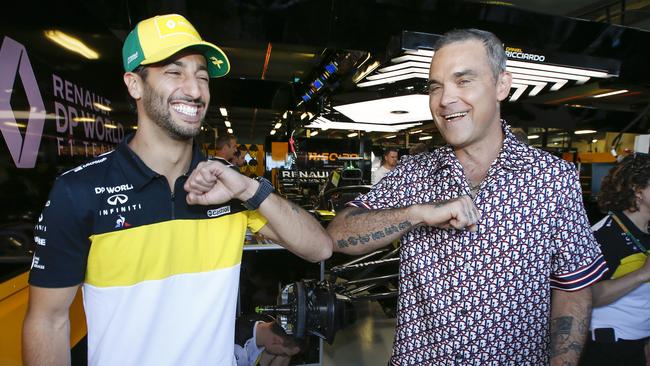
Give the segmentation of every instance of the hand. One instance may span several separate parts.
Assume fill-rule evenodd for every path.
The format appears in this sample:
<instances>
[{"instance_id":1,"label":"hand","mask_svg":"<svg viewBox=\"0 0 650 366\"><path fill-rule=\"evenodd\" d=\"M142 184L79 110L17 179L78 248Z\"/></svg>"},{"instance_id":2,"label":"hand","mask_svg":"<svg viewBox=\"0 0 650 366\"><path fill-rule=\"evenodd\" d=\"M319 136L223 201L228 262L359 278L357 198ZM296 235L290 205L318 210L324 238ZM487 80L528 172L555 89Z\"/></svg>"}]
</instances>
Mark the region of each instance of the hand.
<instances>
[{"instance_id":1,"label":"hand","mask_svg":"<svg viewBox=\"0 0 650 366\"><path fill-rule=\"evenodd\" d=\"M274 330L274 326L278 328L280 327L272 322L258 322L256 325L256 336L257 346L264 347L266 352L272 355L279 356L292 356L300 352L300 347L295 340L282 332L281 335L279 330Z\"/></svg>"},{"instance_id":2,"label":"hand","mask_svg":"<svg viewBox=\"0 0 650 366\"><path fill-rule=\"evenodd\" d=\"M184 187L188 194L186 199L188 204L196 204L207 205L224 203L229 201L234 198L245 201L253 196L259 183L243 175L229 167L219 162L207 161L201 163L195 168L186 182Z\"/></svg>"},{"instance_id":3,"label":"hand","mask_svg":"<svg viewBox=\"0 0 650 366\"><path fill-rule=\"evenodd\" d=\"M469 196L462 196L455 199L429 204L413 206L418 219L414 222L421 222L427 225L447 229L452 228L462 230L478 231L477 224L481 217L481 214Z\"/></svg>"}]
</instances>

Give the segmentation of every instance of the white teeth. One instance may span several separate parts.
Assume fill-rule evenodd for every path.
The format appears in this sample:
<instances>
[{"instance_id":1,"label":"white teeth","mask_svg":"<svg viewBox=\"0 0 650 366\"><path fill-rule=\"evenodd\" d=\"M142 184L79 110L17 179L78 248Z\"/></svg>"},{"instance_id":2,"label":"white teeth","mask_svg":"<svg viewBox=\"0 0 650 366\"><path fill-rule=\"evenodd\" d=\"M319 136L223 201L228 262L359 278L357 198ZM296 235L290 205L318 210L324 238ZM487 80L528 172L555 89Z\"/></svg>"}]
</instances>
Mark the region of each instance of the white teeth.
<instances>
[{"instance_id":1,"label":"white teeth","mask_svg":"<svg viewBox=\"0 0 650 366\"><path fill-rule=\"evenodd\" d=\"M174 110L182 114L184 114L193 117L197 115L198 111L198 107L186 105L184 104L173 104L172 107Z\"/></svg>"},{"instance_id":2,"label":"white teeth","mask_svg":"<svg viewBox=\"0 0 650 366\"><path fill-rule=\"evenodd\" d=\"M446 115L443 117L447 120L450 120L454 118L461 117L465 117L463 116L467 115L467 112L456 112L458 113L454 113L447 115Z\"/></svg>"}]
</instances>

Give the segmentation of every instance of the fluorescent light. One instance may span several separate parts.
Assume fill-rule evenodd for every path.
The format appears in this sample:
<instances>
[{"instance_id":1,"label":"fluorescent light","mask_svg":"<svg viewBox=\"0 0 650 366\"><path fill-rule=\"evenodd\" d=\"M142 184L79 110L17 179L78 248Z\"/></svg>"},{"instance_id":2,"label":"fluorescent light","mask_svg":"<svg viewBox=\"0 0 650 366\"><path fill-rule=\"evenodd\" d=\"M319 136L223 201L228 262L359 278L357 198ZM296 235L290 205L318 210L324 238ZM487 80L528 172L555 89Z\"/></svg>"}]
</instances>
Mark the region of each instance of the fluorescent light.
<instances>
[{"instance_id":1,"label":"fluorescent light","mask_svg":"<svg viewBox=\"0 0 650 366\"><path fill-rule=\"evenodd\" d=\"M512 95L508 101L511 102L518 100L527 88L527 85L517 84L513 83L510 87L515 89L515 91Z\"/></svg>"},{"instance_id":2,"label":"fluorescent light","mask_svg":"<svg viewBox=\"0 0 650 366\"><path fill-rule=\"evenodd\" d=\"M424 69L427 73L429 69L429 64L427 63L416 62L412 61L407 61L409 62L400 63L384 67L376 71L383 73L402 69L413 68L420 68Z\"/></svg>"},{"instance_id":3,"label":"fluorescent light","mask_svg":"<svg viewBox=\"0 0 650 366\"><path fill-rule=\"evenodd\" d=\"M535 86L534 87L529 94L529 96L534 96L538 94L547 84L548 83L537 81L520 79L516 78L513 76L512 82L518 84L531 85Z\"/></svg>"},{"instance_id":4,"label":"fluorescent light","mask_svg":"<svg viewBox=\"0 0 650 366\"><path fill-rule=\"evenodd\" d=\"M599 98L621 94L629 92L629 90L625 89L621 90L619 90L605 93L592 96L594 97L592 98Z\"/></svg>"},{"instance_id":5,"label":"fluorescent light","mask_svg":"<svg viewBox=\"0 0 650 366\"><path fill-rule=\"evenodd\" d=\"M139 126L135 125L131 127L133 128L132 129L136 130L139 128L137 127Z\"/></svg>"},{"instance_id":6,"label":"fluorescent light","mask_svg":"<svg viewBox=\"0 0 650 366\"><path fill-rule=\"evenodd\" d=\"M313 130L311 131L310 132L310 136L315 136L319 134L319 131L317 130Z\"/></svg>"},{"instance_id":7,"label":"fluorescent light","mask_svg":"<svg viewBox=\"0 0 650 366\"><path fill-rule=\"evenodd\" d=\"M524 77L518 74L541 76L545 77L558 78L572 80L576 81L577 84L583 84L588 81L591 77L580 75L563 73L559 73L542 70L521 68L515 67L507 67L508 72L512 73L513 77L524 78Z\"/></svg>"},{"instance_id":8,"label":"fluorescent light","mask_svg":"<svg viewBox=\"0 0 650 366\"><path fill-rule=\"evenodd\" d=\"M26 124L13 122L5 121L4 124L6 126L22 128L25 128L26 126Z\"/></svg>"},{"instance_id":9,"label":"fluorescent light","mask_svg":"<svg viewBox=\"0 0 650 366\"><path fill-rule=\"evenodd\" d=\"M93 104L96 108L104 111L108 111L109 113L113 109L103 104L96 102L93 103Z\"/></svg>"},{"instance_id":10,"label":"fluorescent light","mask_svg":"<svg viewBox=\"0 0 650 366\"><path fill-rule=\"evenodd\" d=\"M421 122L395 125L376 124L366 123L347 122L331 121L324 117L320 116L314 120L308 125L304 127L311 128L316 128L324 130L328 129L349 130L360 130L368 132L397 132L401 130L421 125Z\"/></svg>"},{"instance_id":11,"label":"fluorescent light","mask_svg":"<svg viewBox=\"0 0 650 366\"><path fill-rule=\"evenodd\" d=\"M406 74L416 73L417 74L422 74L428 79L428 70L423 68L411 67L409 68L399 69L392 71L387 72L379 73L366 77L366 80L378 80L385 79Z\"/></svg>"},{"instance_id":12,"label":"fluorescent light","mask_svg":"<svg viewBox=\"0 0 650 366\"><path fill-rule=\"evenodd\" d=\"M356 84L359 87L367 87L371 86L391 83L396 81L405 80L413 78L417 78L428 79L428 73L410 73L407 74L396 76L384 79L369 81Z\"/></svg>"},{"instance_id":13,"label":"fluorescent light","mask_svg":"<svg viewBox=\"0 0 650 366\"><path fill-rule=\"evenodd\" d=\"M421 130L417 130L409 132L411 134L415 134L420 133L424 130L419 129Z\"/></svg>"},{"instance_id":14,"label":"fluorescent light","mask_svg":"<svg viewBox=\"0 0 650 366\"><path fill-rule=\"evenodd\" d=\"M547 77L534 75L530 75L515 73L513 73L513 78L520 80L529 80L544 81L550 83L555 83L550 89L552 91L558 90L564 86L569 81L566 79L557 78L551 77Z\"/></svg>"},{"instance_id":15,"label":"fluorescent light","mask_svg":"<svg viewBox=\"0 0 650 366\"><path fill-rule=\"evenodd\" d=\"M596 143L599 141L597 139L593 139L592 142L592 143Z\"/></svg>"},{"instance_id":16,"label":"fluorescent light","mask_svg":"<svg viewBox=\"0 0 650 366\"><path fill-rule=\"evenodd\" d=\"M282 116L283 119L286 119L288 115L288 111L285 111L283 115Z\"/></svg>"},{"instance_id":17,"label":"fluorescent light","mask_svg":"<svg viewBox=\"0 0 650 366\"><path fill-rule=\"evenodd\" d=\"M546 64L534 63L519 61L507 60L506 64L509 66L525 68L555 72L556 73L563 73L577 75L600 78L609 78L615 76L606 72L589 70L580 68L560 66Z\"/></svg>"},{"instance_id":18,"label":"fluorescent light","mask_svg":"<svg viewBox=\"0 0 650 366\"><path fill-rule=\"evenodd\" d=\"M277 122L274 127L274 129L278 129L281 128L282 124L281 122Z\"/></svg>"},{"instance_id":19,"label":"fluorescent light","mask_svg":"<svg viewBox=\"0 0 650 366\"><path fill-rule=\"evenodd\" d=\"M412 55L416 55L425 56L431 58L434 54L434 50L418 49L416 50L405 50L404 53L407 54Z\"/></svg>"},{"instance_id":20,"label":"fluorescent light","mask_svg":"<svg viewBox=\"0 0 650 366\"><path fill-rule=\"evenodd\" d=\"M45 30L45 36L49 39L56 43L60 46L69 50L77 53L88 59L99 59L99 54L95 51L84 44L83 42L76 38L58 30Z\"/></svg>"},{"instance_id":21,"label":"fluorescent light","mask_svg":"<svg viewBox=\"0 0 650 366\"><path fill-rule=\"evenodd\" d=\"M95 122L95 118L89 117L74 117L72 120L75 122Z\"/></svg>"},{"instance_id":22,"label":"fluorescent light","mask_svg":"<svg viewBox=\"0 0 650 366\"><path fill-rule=\"evenodd\" d=\"M270 131L270 135L275 135L276 134L276 130L274 129Z\"/></svg>"},{"instance_id":23,"label":"fluorescent light","mask_svg":"<svg viewBox=\"0 0 650 366\"><path fill-rule=\"evenodd\" d=\"M303 112L300 117L301 120L305 119L308 115L306 112Z\"/></svg>"},{"instance_id":24,"label":"fluorescent light","mask_svg":"<svg viewBox=\"0 0 650 366\"><path fill-rule=\"evenodd\" d=\"M598 132L595 130L576 130L574 133L577 135L586 134L590 134Z\"/></svg>"},{"instance_id":25,"label":"fluorescent light","mask_svg":"<svg viewBox=\"0 0 650 366\"><path fill-rule=\"evenodd\" d=\"M530 135L527 136L528 140L532 140L537 139L541 136L534 134Z\"/></svg>"},{"instance_id":26,"label":"fluorescent light","mask_svg":"<svg viewBox=\"0 0 650 366\"><path fill-rule=\"evenodd\" d=\"M222 107L220 108L219 109L219 110L221 114L223 117L227 117L228 116L227 109L223 107Z\"/></svg>"},{"instance_id":27,"label":"fluorescent light","mask_svg":"<svg viewBox=\"0 0 650 366\"><path fill-rule=\"evenodd\" d=\"M433 136L423 136L419 138L420 141L427 140L429 140L433 138Z\"/></svg>"},{"instance_id":28,"label":"fluorescent light","mask_svg":"<svg viewBox=\"0 0 650 366\"><path fill-rule=\"evenodd\" d=\"M356 132L351 133L347 134L347 137L354 137L358 136L358 133Z\"/></svg>"},{"instance_id":29,"label":"fluorescent light","mask_svg":"<svg viewBox=\"0 0 650 366\"><path fill-rule=\"evenodd\" d=\"M233 134L233 129L232 128L228 128L227 131L228 133Z\"/></svg>"},{"instance_id":30,"label":"fluorescent light","mask_svg":"<svg viewBox=\"0 0 650 366\"><path fill-rule=\"evenodd\" d=\"M382 124L388 125L400 123L418 122L432 120L431 113L429 109L429 96L424 94L411 94L402 96L377 99L361 102L336 106L333 108L355 122ZM392 112L398 110L408 112L406 113L396 114Z\"/></svg>"},{"instance_id":31,"label":"fluorescent light","mask_svg":"<svg viewBox=\"0 0 650 366\"><path fill-rule=\"evenodd\" d=\"M431 62L431 57L426 56L410 55L409 54L401 56L391 59L392 64L393 63L399 63L403 62L412 61L427 63L427 64Z\"/></svg>"},{"instance_id":32,"label":"fluorescent light","mask_svg":"<svg viewBox=\"0 0 650 366\"><path fill-rule=\"evenodd\" d=\"M390 136L385 136L386 139L391 139L397 137L397 135L388 135Z\"/></svg>"},{"instance_id":33,"label":"fluorescent light","mask_svg":"<svg viewBox=\"0 0 650 366\"><path fill-rule=\"evenodd\" d=\"M231 128L231 122L227 120L225 120L224 123L227 128Z\"/></svg>"}]
</instances>

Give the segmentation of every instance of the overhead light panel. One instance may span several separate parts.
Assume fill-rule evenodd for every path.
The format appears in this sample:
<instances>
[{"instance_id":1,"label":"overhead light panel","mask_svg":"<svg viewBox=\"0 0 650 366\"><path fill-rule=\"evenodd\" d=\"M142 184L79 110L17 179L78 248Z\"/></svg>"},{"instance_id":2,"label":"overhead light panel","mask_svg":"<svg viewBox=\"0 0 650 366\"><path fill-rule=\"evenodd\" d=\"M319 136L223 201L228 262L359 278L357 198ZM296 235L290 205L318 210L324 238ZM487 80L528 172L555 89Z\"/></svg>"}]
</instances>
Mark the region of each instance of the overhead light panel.
<instances>
[{"instance_id":1,"label":"overhead light panel","mask_svg":"<svg viewBox=\"0 0 650 366\"><path fill-rule=\"evenodd\" d=\"M274 127L274 129L278 129L281 128L282 124L281 122L277 122Z\"/></svg>"},{"instance_id":2,"label":"overhead light panel","mask_svg":"<svg viewBox=\"0 0 650 366\"><path fill-rule=\"evenodd\" d=\"M599 98L616 95L626 93L630 91L626 89L622 89L624 90L618 90L610 92L594 95L593 98Z\"/></svg>"},{"instance_id":3,"label":"overhead light panel","mask_svg":"<svg viewBox=\"0 0 650 366\"><path fill-rule=\"evenodd\" d=\"M418 129L420 130L410 131L409 133L411 134L415 134L420 133L424 130Z\"/></svg>"},{"instance_id":4,"label":"overhead light panel","mask_svg":"<svg viewBox=\"0 0 650 366\"><path fill-rule=\"evenodd\" d=\"M98 59L99 55L96 51L90 48L80 40L76 38L58 30L46 30L45 35L46 37L60 46L67 49L71 51L79 54L88 59Z\"/></svg>"},{"instance_id":5,"label":"overhead light panel","mask_svg":"<svg viewBox=\"0 0 650 366\"><path fill-rule=\"evenodd\" d=\"M220 108L219 109L219 110L221 114L223 117L227 117L228 116L227 109L223 107L222 107Z\"/></svg>"},{"instance_id":6,"label":"overhead light panel","mask_svg":"<svg viewBox=\"0 0 650 366\"><path fill-rule=\"evenodd\" d=\"M386 139L392 139L397 137L397 135L388 135L390 136L385 136Z\"/></svg>"},{"instance_id":7,"label":"overhead light panel","mask_svg":"<svg viewBox=\"0 0 650 366\"><path fill-rule=\"evenodd\" d=\"M589 134L595 133L598 131L594 130L577 130L574 132L576 135Z\"/></svg>"},{"instance_id":8,"label":"overhead light panel","mask_svg":"<svg viewBox=\"0 0 650 366\"><path fill-rule=\"evenodd\" d=\"M233 129L232 128L228 128L227 131L228 133L233 134Z\"/></svg>"},{"instance_id":9,"label":"overhead light panel","mask_svg":"<svg viewBox=\"0 0 650 366\"><path fill-rule=\"evenodd\" d=\"M528 140L532 140L537 139L541 136L534 134L530 135L527 136Z\"/></svg>"},{"instance_id":10,"label":"overhead light panel","mask_svg":"<svg viewBox=\"0 0 650 366\"><path fill-rule=\"evenodd\" d=\"M429 140L433 138L433 136L423 136L419 138L419 141Z\"/></svg>"},{"instance_id":11,"label":"overhead light panel","mask_svg":"<svg viewBox=\"0 0 650 366\"><path fill-rule=\"evenodd\" d=\"M347 134L347 137L354 137L358 136L358 133L356 132L351 133Z\"/></svg>"},{"instance_id":12,"label":"overhead light panel","mask_svg":"<svg viewBox=\"0 0 650 366\"><path fill-rule=\"evenodd\" d=\"M359 130L369 132L397 132L406 129L421 125L421 122L396 125L389 125L365 123L347 122L332 121L322 116L320 116L314 120L308 125L304 127L311 128L316 128L324 130L328 129L349 130Z\"/></svg>"},{"instance_id":13,"label":"overhead light panel","mask_svg":"<svg viewBox=\"0 0 650 366\"><path fill-rule=\"evenodd\" d=\"M393 124L426 121L432 120L431 113L429 107L429 99L428 95L420 94L410 94L401 96L377 99L361 102L335 106L333 108L355 122L382 124ZM399 111L399 113L394 112Z\"/></svg>"},{"instance_id":14,"label":"overhead light panel","mask_svg":"<svg viewBox=\"0 0 650 366\"><path fill-rule=\"evenodd\" d=\"M275 135L276 134L276 130L274 129L270 131L270 135Z\"/></svg>"},{"instance_id":15,"label":"overhead light panel","mask_svg":"<svg viewBox=\"0 0 650 366\"><path fill-rule=\"evenodd\" d=\"M231 126L231 122L227 120L225 120L224 123L227 128L230 128Z\"/></svg>"},{"instance_id":16,"label":"overhead light panel","mask_svg":"<svg viewBox=\"0 0 650 366\"><path fill-rule=\"evenodd\" d=\"M318 135L319 133L319 131L317 130L313 130L311 131L310 132L310 136L313 136L311 137Z\"/></svg>"}]
</instances>

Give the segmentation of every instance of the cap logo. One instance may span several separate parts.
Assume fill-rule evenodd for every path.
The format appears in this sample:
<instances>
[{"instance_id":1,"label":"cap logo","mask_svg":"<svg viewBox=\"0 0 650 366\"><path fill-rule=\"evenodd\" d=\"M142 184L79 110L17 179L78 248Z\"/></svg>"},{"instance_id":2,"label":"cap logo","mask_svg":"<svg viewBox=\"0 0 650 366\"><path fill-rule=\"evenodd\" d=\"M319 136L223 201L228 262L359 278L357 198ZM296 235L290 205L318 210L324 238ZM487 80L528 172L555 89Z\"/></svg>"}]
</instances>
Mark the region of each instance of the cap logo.
<instances>
[{"instance_id":1,"label":"cap logo","mask_svg":"<svg viewBox=\"0 0 650 366\"><path fill-rule=\"evenodd\" d=\"M196 31L190 23L181 18L177 16L163 16L162 19L154 18L155 29L156 29L160 38L180 35L189 36L200 41L200 37Z\"/></svg>"},{"instance_id":2,"label":"cap logo","mask_svg":"<svg viewBox=\"0 0 650 366\"><path fill-rule=\"evenodd\" d=\"M134 61L134 60L138 58L138 54L137 50L134 54L130 55L127 59L127 64L129 64Z\"/></svg>"},{"instance_id":3,"label":"cap logo","mask_svg":"<svg viewBox=\"0 0 650 366\"><path fill-rule=\"evenodd\" d=\"M214 56L211 56L210 59L210 61L220 69L222 64L223 64L223 61L219 59Z\"/></svg>"}]
</instances>

